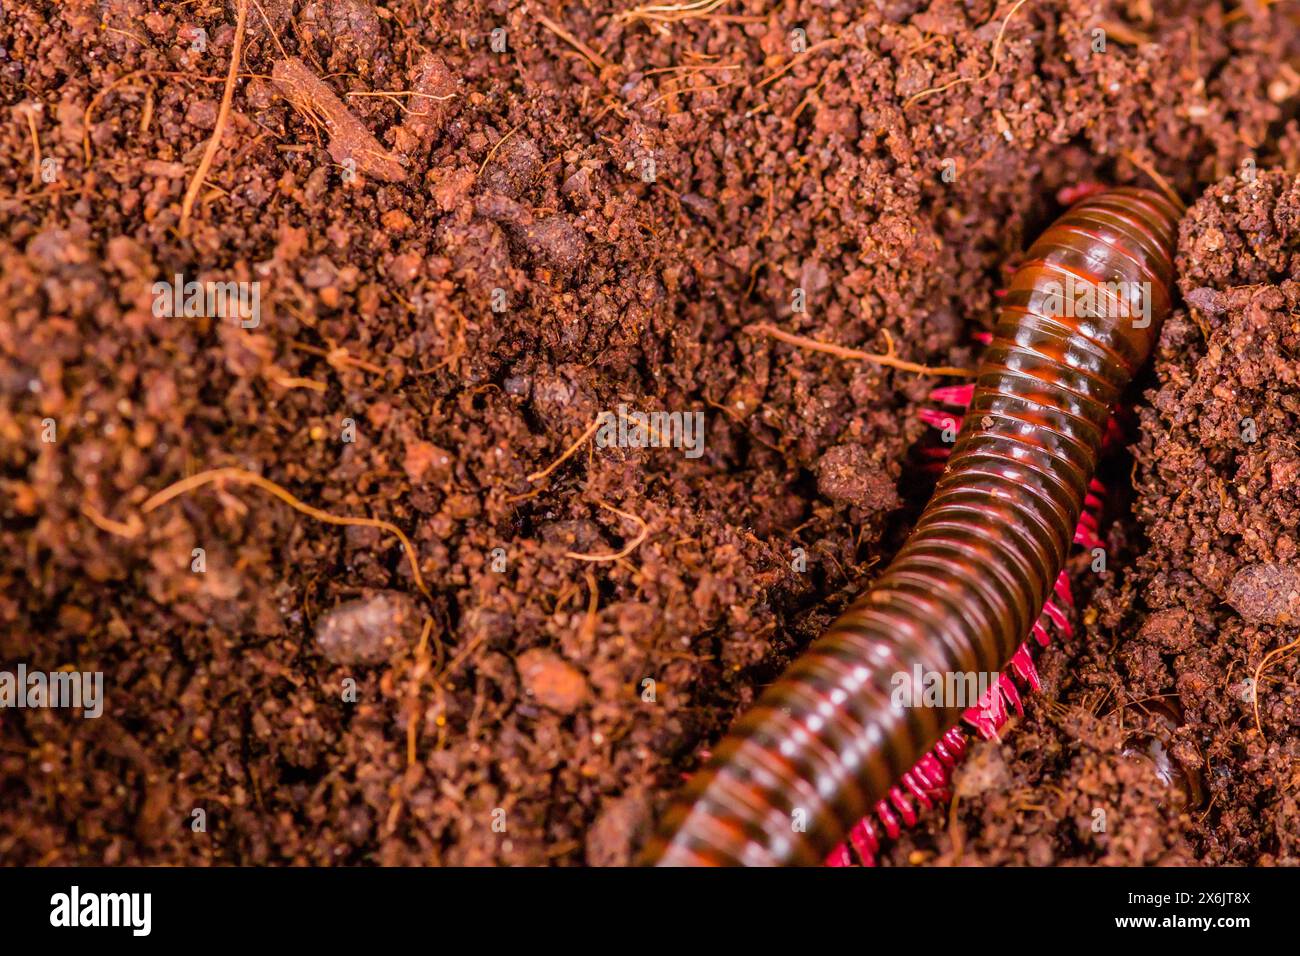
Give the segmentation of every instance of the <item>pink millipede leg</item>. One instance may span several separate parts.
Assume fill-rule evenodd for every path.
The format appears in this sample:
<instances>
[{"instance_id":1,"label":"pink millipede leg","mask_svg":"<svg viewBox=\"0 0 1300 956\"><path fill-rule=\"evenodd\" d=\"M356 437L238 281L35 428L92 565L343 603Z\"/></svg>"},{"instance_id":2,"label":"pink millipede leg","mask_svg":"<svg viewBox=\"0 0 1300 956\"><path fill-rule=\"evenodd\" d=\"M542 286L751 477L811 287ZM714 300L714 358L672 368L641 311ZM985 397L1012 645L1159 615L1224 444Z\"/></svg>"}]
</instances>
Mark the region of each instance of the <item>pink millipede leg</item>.
<instances>
[{"instance_id":1,"label":"pink millipede leg","mask_svg":"<svg viewBox=\"0 0 1300 956\"><path fill-rule=\"evenodd\" d=\"M930 400L947 405L968 408L973 398L975 385L972 383L966 385L937 387L930 392Z\"/></svg>"},{"instance_id":2,"label":"pink millipede leg","mask_svg":"<svg viewBox=\"0 0 1300 956\"><path fill-rule=\"evenodd\" d=\"M968 708L963 714L962 720L972 727L981 738L986 740L997 738L997 726L983 708Z\"/></svg>"},{"instance_id":3,"label":"pink millipede leg","mask_svg":"<svg viewBox=\"0 0 1300 956\"><path fill-rule=\"evenodd\" d=\"M1126 442L1124 433L1115 416L1113 414L1107 421L1106 429L1103 438L1102 445L1103 449L1109 449L1123 446Z\"/></svg>"},{"instance_id":4,"label":"pink millipede leg","mask_svg":"<svg viewBox=\"0 0 1300 956\"><path fill-rule=\"evenodd\" d=\"M915 809L900 788L895 785L888 793L888 799L897 810L904 824L909 827L915 826L918 819Z\"/></svg>"},{"instance_id":5,"label":"pink millipede leg","mask_svg":"<svg viewBox=\"0 0 1300 956\"><path fill-rule=\"evenodd\" d=\"M960 419L950 413L934 409L926 408L919 411L919 417L928 424L941 430L948 429L956 430L960 428L961 423Z\"/></svg>"},{"instance_id":6,"label":"pink millipede leg","mask_svg":"<svg viewBox=\"0 0 1300 956\"><path fill-rule=\"evenodd\" d=\"M1102 542L1084 526L1081 524L1076 530L1073 543L1078 544L1086 549L1091 550L1095 548L1102 547Z\"/></svg>"},{"instance_id":7,"label":"pink millipede leg","mask_svg":"<svg viewBox=\"0 0 1300 956\"><path fill-rule=\"evenodd\" d=\"M840 843L827 857L825 861L825 865L831 867L847 867L851 865L851 858L849 848L846 843Z\"/></svg>"},{"instance_id":8,"label":"pink millipede leg","mask_svg":"<svg viewBox=\"0 0 1300 956\"><path fill-rule=\"evenodd\" d=\"M1022 644L1013 656L1009 666L1018 678L1035 691L1041 690L1040 681L1037 672L1028 644Z\"/></svg>"},{"instance_id":9,"label":"pink millipede leg","mask_svg":"<svg viewBox=\"0 0 1300 956\"><path fill-rule=\"evenodd\" d=\"M1024 712L1023 703L1019 692L1013 680L1003 673L999 678L999 689L1004 700L1012 706L1016 711L1018 716L1023 716Z\"/></svg>"},{"instance_id":10,"label":"pink millipede leg","mask_svg":"<svg viewBox=\"0 0 1300 956\"><path fill-rule=\"evenodd\" d=\"M849 842L858 855L863 864L869 866L874 865L876 855L879 849L879 839L874 827L868 818L862 818L849 832Z\"/></svg>"},{"instance_id":11,"label":"pink millipede leg","mask_svg":"<svg viewBox=\"0 0 1300 956\"><path fill-rule=\"evenodd\" d=\"M1044 607L1044 612L1068 640L1073 637L1073 628L1065 614L1053 602L1049 601Z\"/></svg>"},{"instance_id":12,"label":"pink millipede leg","mask_svg":"<svg viewBox=\"0 0 1300 956\"><path fill-rule=\"evenodd\" d=\"M1008 718L1004 699L1000 689L1001 677L994 686L987 689L980 698L976 706L966 709L962 719L972 726L985 739L993 739L998 737L998 732Z\"/></svg>"},{"instance_id":13,"label":"pink millipede leg","mask_svg":"<svg viewBox=\"0 0 1300 956\"><path fill-rule=\"evenodd\" d=\"M1072 590L1068 576L1063 571L1055 583L1054 590L1055 593L1065 605L1071 608L1075 606Z\"/></svg>"},{"instance_id":14,"label":"pink millipede leg","mask_svg":"<svg viewBox=\"0 0 1300 956\"><path fill-rule=\"evenodd\" d=\"M960 760L965 750L959 751L952 747L946 736L936 744L932 752L941 763L947 768L951 768Z\"/></svg>"},{"instance_id":15,"label":"pink millipede leg","mask_svg":"<svg viewBox=\"0 0 1300 956\"><path fill-rule=\"evenodd\" d=\"M1056 195L1057 202L1063 206L1071 206L1081 200L1097 193L1106 191L1108 187L1095 181L1085 181L1066 186L1059 189Z\"/></svg>"},{"instance_id":16,"label":"pink millipede leg","mask_svg":"<svg viewBox=\"0 0 1300 956\"><path fill-rule=\"evenodd\" d=\"M932 751L923 756L912 772L919 778L926 787L933 791L943 788L947 782L947 776L944 767Z\"/></svg>"},{"instance_id":17,"label":"pink millipede leg","mask_svg":"<svg viewBox=\"0 0 1300 956\"><path fill-rule=\"evenodd\" d=\"M965 754L968 748L968 742L966 736L959 726L953 726L941 741L952 754L955 760L960 760Z\"/></svg>"},{"instance_id":18,"label":"pink millipede leg","mask_svg":"<svg viewBox=\"0 0 1300 956\"><path fill-rule=\"evenodd\" d=\"M904 773L902 780L903 786L913 796L923 809L930 809L933 805L929 792L917 776L915 770Z\"/></svg>"},{"instance_id":19,"label":"pink millipede leg","mask_svg":"<svg viewBox=\"0 0 1300 956\"><path fill-rule=\"evenodd\" d=\"M897 839L901 832L901 825L887 799L878 801L875 807L875 815L881 822L885 830L886 835L891 839Z\"/></svg>"}]
</instances>

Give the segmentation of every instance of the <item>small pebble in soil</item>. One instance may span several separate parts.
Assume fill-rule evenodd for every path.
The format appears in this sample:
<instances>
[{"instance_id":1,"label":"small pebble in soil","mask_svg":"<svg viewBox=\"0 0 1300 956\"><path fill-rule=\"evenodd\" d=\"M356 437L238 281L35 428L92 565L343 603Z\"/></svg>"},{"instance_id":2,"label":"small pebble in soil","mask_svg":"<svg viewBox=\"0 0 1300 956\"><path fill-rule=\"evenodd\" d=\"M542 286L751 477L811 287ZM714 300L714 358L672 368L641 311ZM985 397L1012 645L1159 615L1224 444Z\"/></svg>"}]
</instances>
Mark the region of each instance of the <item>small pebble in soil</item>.
<instances>
[{"instance_id":1,"label":"small pebble in soil","mask_svg":"<svg viewBox=\"0 0 1300 956\"><path fill-rule=\"evenodd\" d=\"M517 659L516 664L526 692L542 705L561 714L570 714L587 701L589 691L586 679L582 672L552 651L542 648L536 648L523 652Z\"/></svg>"},{"instance_id":2,"label":"small pebble in soil","mask_svg":"<svg viewBox=\"0 0 1300 956\"><path fill-rule=\"evenodd\" d=\"M1237 572L1228 587L1226 601L1247 622L1255 624L1284 624L1300 619L1300 569L1293 565L1277 563L1259 563L1246 566Z\"/></svg>"},{"instance_id":3,"label":"small pebble in soil","mask_svg":"<svg viewBox=\"0 0 1300 956\"><path fill-rule=\"evenodd\" d=\"M1162 650L1168 652L1184 651L1194 645L1196 638L1194 620L1190 612L1182 608L1171 608L1153 612L1142 626L1138 634L1142 641L1156 645Z\"/></svg>"},{"instance_id":4,"label":"small pebble in soil","mask_svg":"<svg viewBox=\"0 0 1300 956\"><path fill-rule=\"evenodd\" d=\"M831 448L823 454L817 464L818 490L822 495L835 502L859 507L871 512L887 511L897 506L898 500L895 480L872 462L869 452L863 446L855 443L848 443Z\"/></svg>"},{"instance_id":5,"label":"small pebble in soil","mask_svg":"<svg viewBox=\"0 0 1300 956\"><path fill-rule=\"evenodd\" d=\"M423 617L416 601L404 592L380 591L363 598L346 602L337 606L319 620L316 630L316 643L322 654L336 664L376 664L389 660L400 651L414 647L419 640Z\"/></svg>"}]
</instances>

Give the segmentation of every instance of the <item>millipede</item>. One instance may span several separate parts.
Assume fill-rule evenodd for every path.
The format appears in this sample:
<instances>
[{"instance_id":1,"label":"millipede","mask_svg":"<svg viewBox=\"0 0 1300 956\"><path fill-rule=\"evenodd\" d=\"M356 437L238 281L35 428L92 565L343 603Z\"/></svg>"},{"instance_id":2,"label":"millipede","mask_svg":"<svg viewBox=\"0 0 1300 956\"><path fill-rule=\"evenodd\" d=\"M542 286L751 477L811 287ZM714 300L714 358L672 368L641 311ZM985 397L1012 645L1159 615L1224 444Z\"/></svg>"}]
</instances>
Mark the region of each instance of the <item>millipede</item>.
<instances>
[{"instance_id":1,"label":"millipede","mask_svg":"<svg viewBox=\"0 0 1300 956\"><path fill-rule=\"evenodd\" d=\"M940 796L968 744L959 724L963 717L986 737L1006 721L1006 706L1021 708L1016 682L1037 684L1026 641L1047 642L1043 622L1069 629L1055 598L1070 601L1063 571L1072 541L1093 529L1088 513L1098 491L1094 476L1113 407L1151 352L1162 321L1172 307L1173 255L1180 210L1175 202L1151 190L1125 186L1086 195L1045 230L1012 277L972 387L940 391L939 400L969 407L931 497L899 552L877 580L816 640L738 721L662 817L660 830L645 848L645 861L662 865L808 865L849 862L849 846L866 862L875 853L880 829L891 834ZM891 700L895 674L911 674L917 666L930 673L1001 673L999 681L972 711L946 700L933 707L899 707Z\"/></svg>"}]
</instances>

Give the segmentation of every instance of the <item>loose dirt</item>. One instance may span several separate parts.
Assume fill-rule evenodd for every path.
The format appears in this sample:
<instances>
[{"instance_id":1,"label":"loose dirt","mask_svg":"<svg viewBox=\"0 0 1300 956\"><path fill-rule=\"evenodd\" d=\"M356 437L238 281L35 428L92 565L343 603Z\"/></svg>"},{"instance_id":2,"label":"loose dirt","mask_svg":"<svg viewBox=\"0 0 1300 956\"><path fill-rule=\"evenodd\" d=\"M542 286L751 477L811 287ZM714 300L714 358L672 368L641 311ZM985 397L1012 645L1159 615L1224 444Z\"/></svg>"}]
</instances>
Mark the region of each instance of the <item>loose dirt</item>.
<instances>
[{"instance_id":1,"label":"loose dirt","mask_svg":"<svg viewBox=\"0 0 1300 956\"><path fill-rule=\"evenodd\" d=\"M1002 741L976 746L953 804L892 847L883 863L1295 863L1300 855L1300 658L1291 590L1298 566L1300 219L1300 33L1289 5L1042 2L712 3L669 16L613 5L257 0L67 2L7 4L0 35L0 666L104 672L105 717L49 709L0 711L0 860L7 863L622 864L632 860L660 806L739 711L889 559L924 496L912 460L930 387L961 381L791 345L762 327L933 367L973 367L1007 270L1061 206L1060 191L1092 182L1164 185L1191 204L1180 238L1180 305L1131 409L1133 457L1112 464L1113 520L1105 574L1078 562L1079 636L1042 655L1045 688ZM706 415L704 452L601 444L593 425L616 407ZM259 283L257 316L158 314L154 283ZM222 467L262 478L210 480L160 497L178 481ZM247 23L224 109L241 8Z\"/></svg>"}]
</instances>

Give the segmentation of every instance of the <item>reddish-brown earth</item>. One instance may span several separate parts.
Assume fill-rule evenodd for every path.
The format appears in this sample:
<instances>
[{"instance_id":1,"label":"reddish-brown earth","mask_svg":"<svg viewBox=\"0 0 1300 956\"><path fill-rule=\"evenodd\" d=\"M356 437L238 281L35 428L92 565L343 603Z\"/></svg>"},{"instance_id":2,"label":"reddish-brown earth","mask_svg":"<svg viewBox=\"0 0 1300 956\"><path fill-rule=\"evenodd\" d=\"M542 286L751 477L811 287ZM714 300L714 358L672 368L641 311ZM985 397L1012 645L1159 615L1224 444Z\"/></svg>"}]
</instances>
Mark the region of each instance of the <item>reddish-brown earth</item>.
<instances>
[{"instance_id":1,"label":"reddish-brown earth","mask_svg":"<svg viewBox=\"0 0 1300 956\"><path fill-rule=\"evenodd\" d=\"M267 0L250 3L228 115L222 108L240 1L7 3L0 36L0 666L103 671L107 698L102 719L56 710L0 711L0 861L8 863L625 864L660 806L735 715L890 557L915 510L908 454L926 430L916 417L936 379L776 343L755 324L933 365L971 365L1005 271L1058 208L1057 190L1084 182L1166 184L1191 205L1179 241L1180 305L1133 403L1134 460L1115 464L1116 514L1105 576L1079 562L1080 636L1043 654L1044 690L1000 743L980 745L957 780L958 801L891 848L884 863L1295 863L1300 857L1300 653L1269 655L1296 640L1300 486L1300 125L1296 8L1281 3L893 2L852 4L732 2L673 23L623 15L635 6ZM547 472L607 408L705 413L706 449L581 447ZM261 283L261 321L154 315L151 286L175 276ZM156 503L152 495L215 467L241 469ZM222 135L186 218L185 197L218 125ZM331 522L369 515L408 534L420 577L392 528Z\"/></svg>"}]
</instances>

